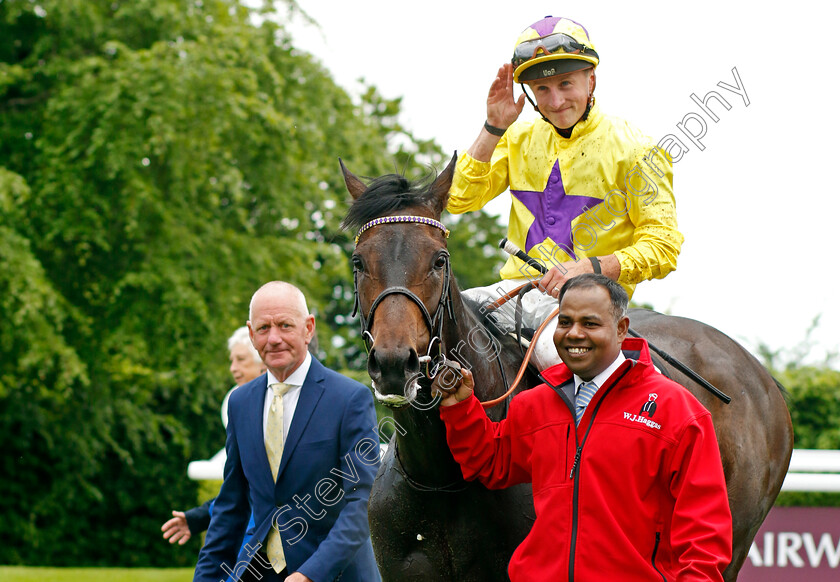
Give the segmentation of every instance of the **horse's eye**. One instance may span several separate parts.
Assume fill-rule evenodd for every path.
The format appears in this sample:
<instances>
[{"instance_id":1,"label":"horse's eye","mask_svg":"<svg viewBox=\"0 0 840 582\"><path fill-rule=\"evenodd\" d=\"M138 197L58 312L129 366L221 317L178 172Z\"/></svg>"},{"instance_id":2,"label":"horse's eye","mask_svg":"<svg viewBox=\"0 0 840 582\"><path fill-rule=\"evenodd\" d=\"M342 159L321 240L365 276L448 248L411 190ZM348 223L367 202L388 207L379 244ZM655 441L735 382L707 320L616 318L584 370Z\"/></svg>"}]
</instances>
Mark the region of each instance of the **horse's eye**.
<instances>
[{"instance_id":1,"label":"horse's eye","mask_svg":"<svg viewBox=\"0 0 840 582\"><path fill-rule=\"evenodd\" d=\"M439 270L444 268L446 266L447 262L447 255L442 253L436 259L434 264L434 268Z\"/></svg>"},{"instance_id":2,"label":"horse's eye","mask_svg":"<svg viewBox=\"0 0 840 582\"><path fill-rule=\"evenodd\" d=\"M358 255L353 255L351 259L353 267L353 269L357 271L362 272L364 271L364 265L361 259Z\"/></svg>"}]
</instances>

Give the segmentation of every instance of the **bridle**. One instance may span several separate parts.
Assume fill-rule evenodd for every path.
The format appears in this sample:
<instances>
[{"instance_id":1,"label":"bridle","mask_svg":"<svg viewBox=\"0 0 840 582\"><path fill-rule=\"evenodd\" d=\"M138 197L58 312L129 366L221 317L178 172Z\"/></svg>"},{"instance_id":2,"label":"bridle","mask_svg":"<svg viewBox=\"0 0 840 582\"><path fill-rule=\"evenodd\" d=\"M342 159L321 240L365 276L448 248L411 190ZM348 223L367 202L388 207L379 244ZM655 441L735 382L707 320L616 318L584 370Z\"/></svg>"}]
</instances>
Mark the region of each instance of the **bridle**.
<instances>
[{"instance_id":1,"label":"bridle","mask_svg":"<svg viewBox=\"0 0 840 582\"><path fill-rule=\"evenodd\" d=\"M450 289L451 269L448 251L444 251L445 264L443 272L443 284L440 297L433 316L423 302L414 292L403 286L394 286L386 288L374 299L366 318L362 312L358 283L359 270L354 267L354 307L351 318L358 313L359 317L362 337L367 351L371 349L374 339L370 332L376 309L385 298L391 295L403 295L416 304L423 316L430 338L426 353L427 361L434 360L441 352L441 347L444 316L447 315L454 322L455 318L452 306ZM440 221L427 217L408 215L381 217L370 221L361 227L355 239L355 244L358 245L360 236L368 229L382 224L405 223L415 223L428 225L440 229L447 239L449 235L449 231ZM436 347L438 352L432 353Z\"/></svg>"},{"instance_id":2,"label":"bridle","mask_svg":"<svg viewBox=\"0 0 840 582\"><path fill-rule=\"evenodd\" d=\"M366 318L362 312L358 281L359 270L354 267L354 306L351 318L358 313L363 340L367 351L370 352L374 339L370 332L376 309L385 298L392 295L403 295L416 304L422 314L430 337L425 356L421 361L425 360L427 364L427 377L429 377L428 364L436 360L443 354L442 339L444 317L448 316L454 323L455 319L450 291L451 269L449 253L444 250L443 283L439 300L432 316L422 300L413 292L404 286L394 286L386 288L374 299ZM397 465L397 470L403 477L408 485L415 490L425 492L441 492L456 493L464 490L469 485L461 478L440 487L428 486L412 478L406 470L399 455L396 443L394 443L394 453ZM363 232L380 224L409 223L425 224L437 228L443 232L445 238L449 237L449 231L441 222L431 218L411 215L381 217L370 221L361 227L355 239L356 246Z\"/></svg>"},{"instance_id":3,"label":"bridle","mask_svg":"<svg viewBox=\"0 0 840 582\"><path fill-rule=\"evenodd\" d=\"M445 313L455 324L455 315L453 309L450 289L451 267L448 252L444 251L445 262L443 286L435 313L431 315L423 302L415 293L403 286L394 286L386 288L374 299L366 318L362 312L358 283L358 269L354 268L354 306L351 317L359 316L361 332L366 351L370 352L374 339L370 331L376 309L383 299L391 295L397 294L405 296L417 305L423 315L430 338L426 354L420 360L427 362L426 377L431 378L434 374L429 372L428 364L442 359L447 360L442 349L442 333ZM417 223L432 226L441 230L448 239L449 231L441 222L427 217L408 215L379 217L370 221L361 227L355 239L356 246L363 232L381 224L406 223ZM496 358L502 380L507 391L494 400L482 402L482 406L486 409L504 402L506 406L523 376L535 344L531 343L514 382L508 388L506 374L500 357ZM549 322L545 321L539 331Z\"/></svg>"}]
</instances>

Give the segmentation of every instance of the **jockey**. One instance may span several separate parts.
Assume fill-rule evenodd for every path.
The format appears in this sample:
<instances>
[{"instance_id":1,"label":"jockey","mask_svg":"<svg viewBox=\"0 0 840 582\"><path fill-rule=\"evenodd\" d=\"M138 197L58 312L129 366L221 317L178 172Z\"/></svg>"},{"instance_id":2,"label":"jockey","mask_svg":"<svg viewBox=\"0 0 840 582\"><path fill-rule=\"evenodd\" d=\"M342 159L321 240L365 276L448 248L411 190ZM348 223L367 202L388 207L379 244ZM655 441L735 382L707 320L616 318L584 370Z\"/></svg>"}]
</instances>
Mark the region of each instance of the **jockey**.
<instances>
[{"instance_id":1,"label":"jockey","mask_svg":"<svg viewBox=\"0 0 840 582\"><path fill-rule=\"evenodd\" d=\"M477 210L509 188L512 200L507 239L550 269L544 276L512 255L500 272L502 281L491 286L467 290L466 296L484 306L527 281L540 281L539 289L523 297L523 327L536 329L556 306L559 289L566 280L583 273L600 272L619 283L631 297L636 283L653 278L662 278L675 269L683 238L677 228L671 160L653 141L627 122L602 113L594 97L599 56L584 26L564 17L546 17L525 29L516 42L511 63L501 66L487 96L487 120L474 144L458 159L447 209L454 214ZM556 319L544 329L533 354L540 370L560 362L552 342ZM508 301L493 317L503 330L513 330L515 301ZM517 121L527 98L543 118L532 121ZM514 101L513 83L521 83L524 94ZM527 90L534 93L535 104Z\"/></svg>"}]
</instances>

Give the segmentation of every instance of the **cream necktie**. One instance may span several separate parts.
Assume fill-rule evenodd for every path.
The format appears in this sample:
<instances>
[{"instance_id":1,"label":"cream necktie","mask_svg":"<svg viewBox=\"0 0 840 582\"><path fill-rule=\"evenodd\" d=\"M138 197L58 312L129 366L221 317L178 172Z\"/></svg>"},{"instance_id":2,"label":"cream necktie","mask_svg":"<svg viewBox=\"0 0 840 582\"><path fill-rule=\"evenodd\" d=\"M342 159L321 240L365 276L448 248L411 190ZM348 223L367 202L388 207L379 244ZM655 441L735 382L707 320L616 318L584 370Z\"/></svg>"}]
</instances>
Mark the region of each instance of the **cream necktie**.
<instances>
[{"instance_id":1,"label":"cream necktie","mask_svg":"<svg viewBox=\"0 0 840 582\"><path fill-rule=\"evenodd\" d=\"M265 447L271 470L273 480L276 484L278 471L282 457L284 441L283 434L283 418L284 410L282 396L293 387L284 383L273 383L270 387L275 393L269 410L266 429ZM286 566L286 562L283 551L281 538L277 529L272 526L266 538L266 553L275 571L279 573Z\"/></svg>"}]
</instances>

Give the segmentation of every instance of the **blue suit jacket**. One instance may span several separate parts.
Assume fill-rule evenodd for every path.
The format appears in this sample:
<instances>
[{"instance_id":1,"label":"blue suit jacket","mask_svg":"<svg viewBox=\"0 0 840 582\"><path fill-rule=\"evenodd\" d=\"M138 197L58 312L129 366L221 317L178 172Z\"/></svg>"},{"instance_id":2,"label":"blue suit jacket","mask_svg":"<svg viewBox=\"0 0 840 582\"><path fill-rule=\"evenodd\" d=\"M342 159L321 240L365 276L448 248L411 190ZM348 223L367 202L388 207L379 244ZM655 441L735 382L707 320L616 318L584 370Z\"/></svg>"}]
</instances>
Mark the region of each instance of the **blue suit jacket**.
<instances>
[{"instance_id":1,"label":"blue suit jacket","mask_svg":"<svg viewBox=\"0 0 840 582\"><path fill-rule=\"evenodd\" d=\"M242 386L232 393L229 404L224 482L216 501L205 544L200 553L194 577L195 582L219 582L232 574L241 575L273 525L280 531L289 572L300 571L315 582L345 581L374 582L381 580L374 557L369 532L367 508L370 491L379 463L379 444L373 398L368 388L329 369L313 358L300 395L286 440L276 483L272 479L264 443L263 416L267 379L265 374ZM252 507L256 526L250 542L237 557Z\"/></svg>"}]
</instances>

